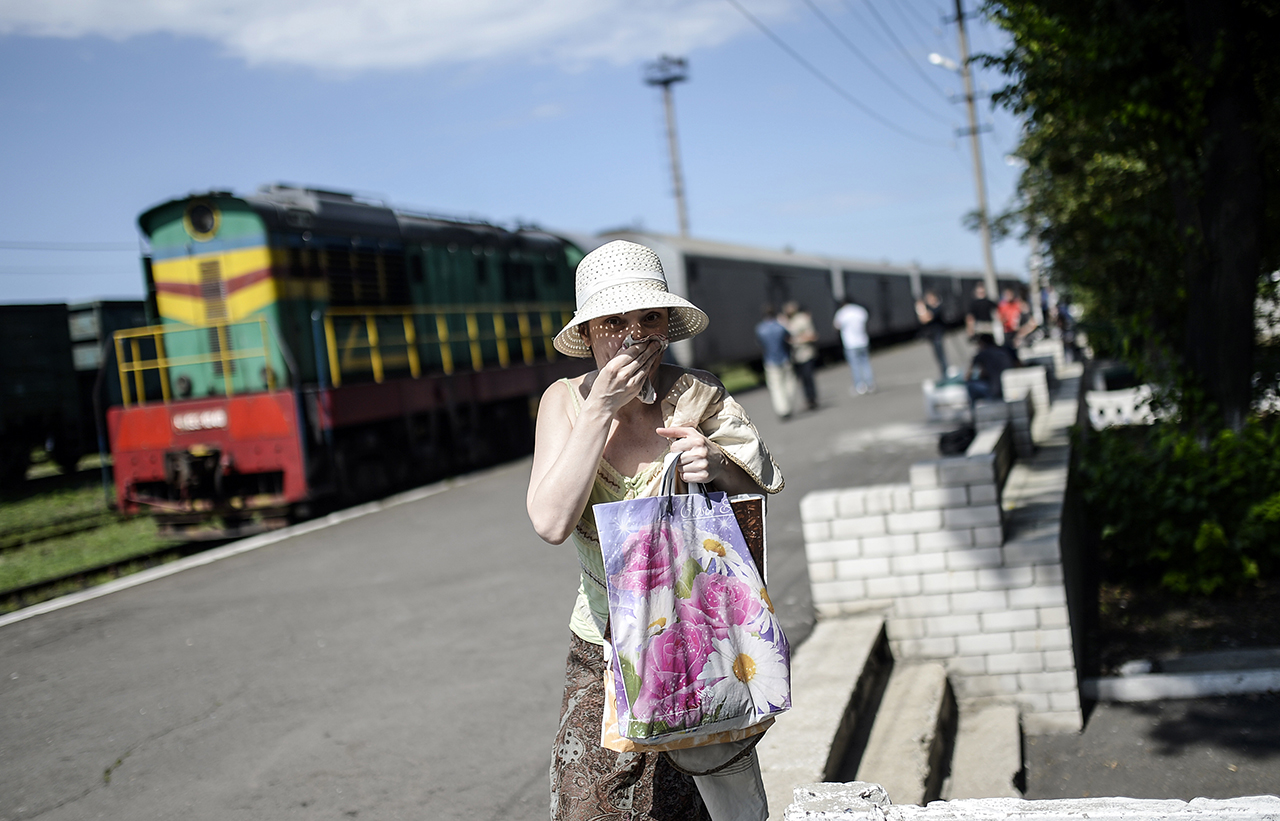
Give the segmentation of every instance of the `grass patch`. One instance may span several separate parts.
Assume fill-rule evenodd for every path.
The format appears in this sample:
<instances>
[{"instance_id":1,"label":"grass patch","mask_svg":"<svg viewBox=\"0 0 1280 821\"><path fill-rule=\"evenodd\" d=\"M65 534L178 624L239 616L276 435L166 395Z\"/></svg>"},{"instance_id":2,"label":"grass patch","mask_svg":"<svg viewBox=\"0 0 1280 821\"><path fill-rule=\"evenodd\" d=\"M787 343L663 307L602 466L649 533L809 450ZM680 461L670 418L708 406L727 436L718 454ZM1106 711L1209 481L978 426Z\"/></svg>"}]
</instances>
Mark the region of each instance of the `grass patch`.
<instances>
[{"instance_id":1,"label":"grass patch","mask_svg":"<svg viewBox=\"0 0 1280 821\"><path fill-rule=\"evenodd\" d=\"M103 526L94 530L51 539L8 551L0 555L0 594L33 584L54 579L102 565L144 555L177 543L160 537L154 520L148 517L138 517Z\"/></svg>"},{"instance_id":2,"label":"grass patch","mask_svg":"<svg viewBox=\"0 0 1280 821\"><path fill-rule=\"evenodd\" d=\"M41 529L69 519L76 519L108 511L103 489L97 482L84 482L65 486L26 496L10 495L0 498L0 534L8 534L20 531Z\"/></svg>"},{"instance_id":3,"label":"grass patch","mask_svg":"<svg viewBox=\"0 0 1280 821\"><path fill-rule=\"evenodd\" d=\"M733 394L754 388L762 382L756 372L746 365L731 365L715 370L716 374L720 379L729 393Z\"/></svg>"}]
</instances>

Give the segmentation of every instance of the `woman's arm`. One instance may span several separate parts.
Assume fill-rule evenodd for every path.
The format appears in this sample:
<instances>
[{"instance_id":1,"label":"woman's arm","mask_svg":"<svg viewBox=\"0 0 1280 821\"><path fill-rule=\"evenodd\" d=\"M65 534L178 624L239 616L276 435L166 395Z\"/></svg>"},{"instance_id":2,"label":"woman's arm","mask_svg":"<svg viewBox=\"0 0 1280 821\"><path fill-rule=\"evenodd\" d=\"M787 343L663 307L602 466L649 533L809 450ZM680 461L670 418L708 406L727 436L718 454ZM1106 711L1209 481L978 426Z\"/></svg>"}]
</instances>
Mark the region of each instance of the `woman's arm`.
<instances>
[{"instance_id":1,"label":"woman's arm","mask_svg":"<svg viewBox=\"0 0 1280 821\"><path fill-rule=\"evenodd\" d=\"M621 352L591 377L589 392L576 419L572 412L572 397L561 383L555 383L544 393L537 420L534 457L526 503L528 513L538 535L548 543L559 544L568 539L585 509L598 465L608 439L615 413L639 394L649 365L660 352L658 345L636 346Z\"/></svg>"}]
</instances>

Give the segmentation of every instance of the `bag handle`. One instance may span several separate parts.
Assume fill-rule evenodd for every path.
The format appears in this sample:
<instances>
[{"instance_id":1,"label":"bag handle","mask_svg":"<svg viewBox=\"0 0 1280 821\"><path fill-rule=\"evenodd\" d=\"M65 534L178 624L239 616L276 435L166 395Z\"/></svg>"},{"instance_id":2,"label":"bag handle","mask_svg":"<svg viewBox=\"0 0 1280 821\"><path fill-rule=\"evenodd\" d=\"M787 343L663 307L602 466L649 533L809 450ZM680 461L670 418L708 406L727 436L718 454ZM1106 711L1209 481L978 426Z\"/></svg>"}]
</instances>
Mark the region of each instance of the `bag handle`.
<instances>
[{"instance_id":1,"label":"bag handle","mask_svg":"<svg viewBox=\"0 0 1280 821\"><path fill-rule=\"evenodd\" d=\"M678 474L678 463L679 453L667 453L664 459L662 479L659 494L666 498L665 513L670 516L672 509L672 499L675 494L676 481ZM708 510L712 509L712 504L707 487L700 483L688 483L689 494L702 494Z\"/></svg>"}]
</instances>

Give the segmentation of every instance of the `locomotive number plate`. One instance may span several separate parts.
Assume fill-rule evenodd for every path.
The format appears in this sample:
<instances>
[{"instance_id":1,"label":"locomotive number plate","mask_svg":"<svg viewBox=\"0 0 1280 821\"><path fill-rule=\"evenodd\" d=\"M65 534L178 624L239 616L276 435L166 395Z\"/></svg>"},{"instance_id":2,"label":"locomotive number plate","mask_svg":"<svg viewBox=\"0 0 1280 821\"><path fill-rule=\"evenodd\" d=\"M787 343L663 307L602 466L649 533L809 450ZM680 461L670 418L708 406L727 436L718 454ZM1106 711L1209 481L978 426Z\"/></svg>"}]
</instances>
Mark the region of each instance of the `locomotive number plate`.
<instances>
[{"instance_id":1,"label":"locomotive number plate","mask_svg":"<svg viewBox=\"0 0 1280 821\"><path fill-rule=\"evenodd\" d=\"M187 432L227 428L227 415L225 410L221 409L201 410L174 414L171 419L173 428L180 432Z\"/></svg>"}]
</instances>

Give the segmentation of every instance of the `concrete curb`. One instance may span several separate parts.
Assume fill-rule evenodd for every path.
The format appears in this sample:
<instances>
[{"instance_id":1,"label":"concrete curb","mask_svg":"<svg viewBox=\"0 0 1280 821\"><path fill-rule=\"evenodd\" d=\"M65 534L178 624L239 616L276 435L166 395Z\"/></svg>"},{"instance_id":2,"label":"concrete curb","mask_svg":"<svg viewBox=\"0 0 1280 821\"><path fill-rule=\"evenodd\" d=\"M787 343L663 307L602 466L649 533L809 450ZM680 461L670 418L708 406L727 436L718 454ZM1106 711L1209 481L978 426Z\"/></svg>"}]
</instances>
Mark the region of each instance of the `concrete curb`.
<instances>
[{"instance_id":1,"label":"concrete curb","mask_svg":"<svg viewBox=\"0 0 1280 821\"><path fill-rule=\"evenodd\" d=\"M1082 683L1082 696L1087 699L1112 702L1144 702L1168 699L1187 699L1280 691L1280 668L1188 673L1165 673L1085 679Z\"/></svg>"}]
</instances>

